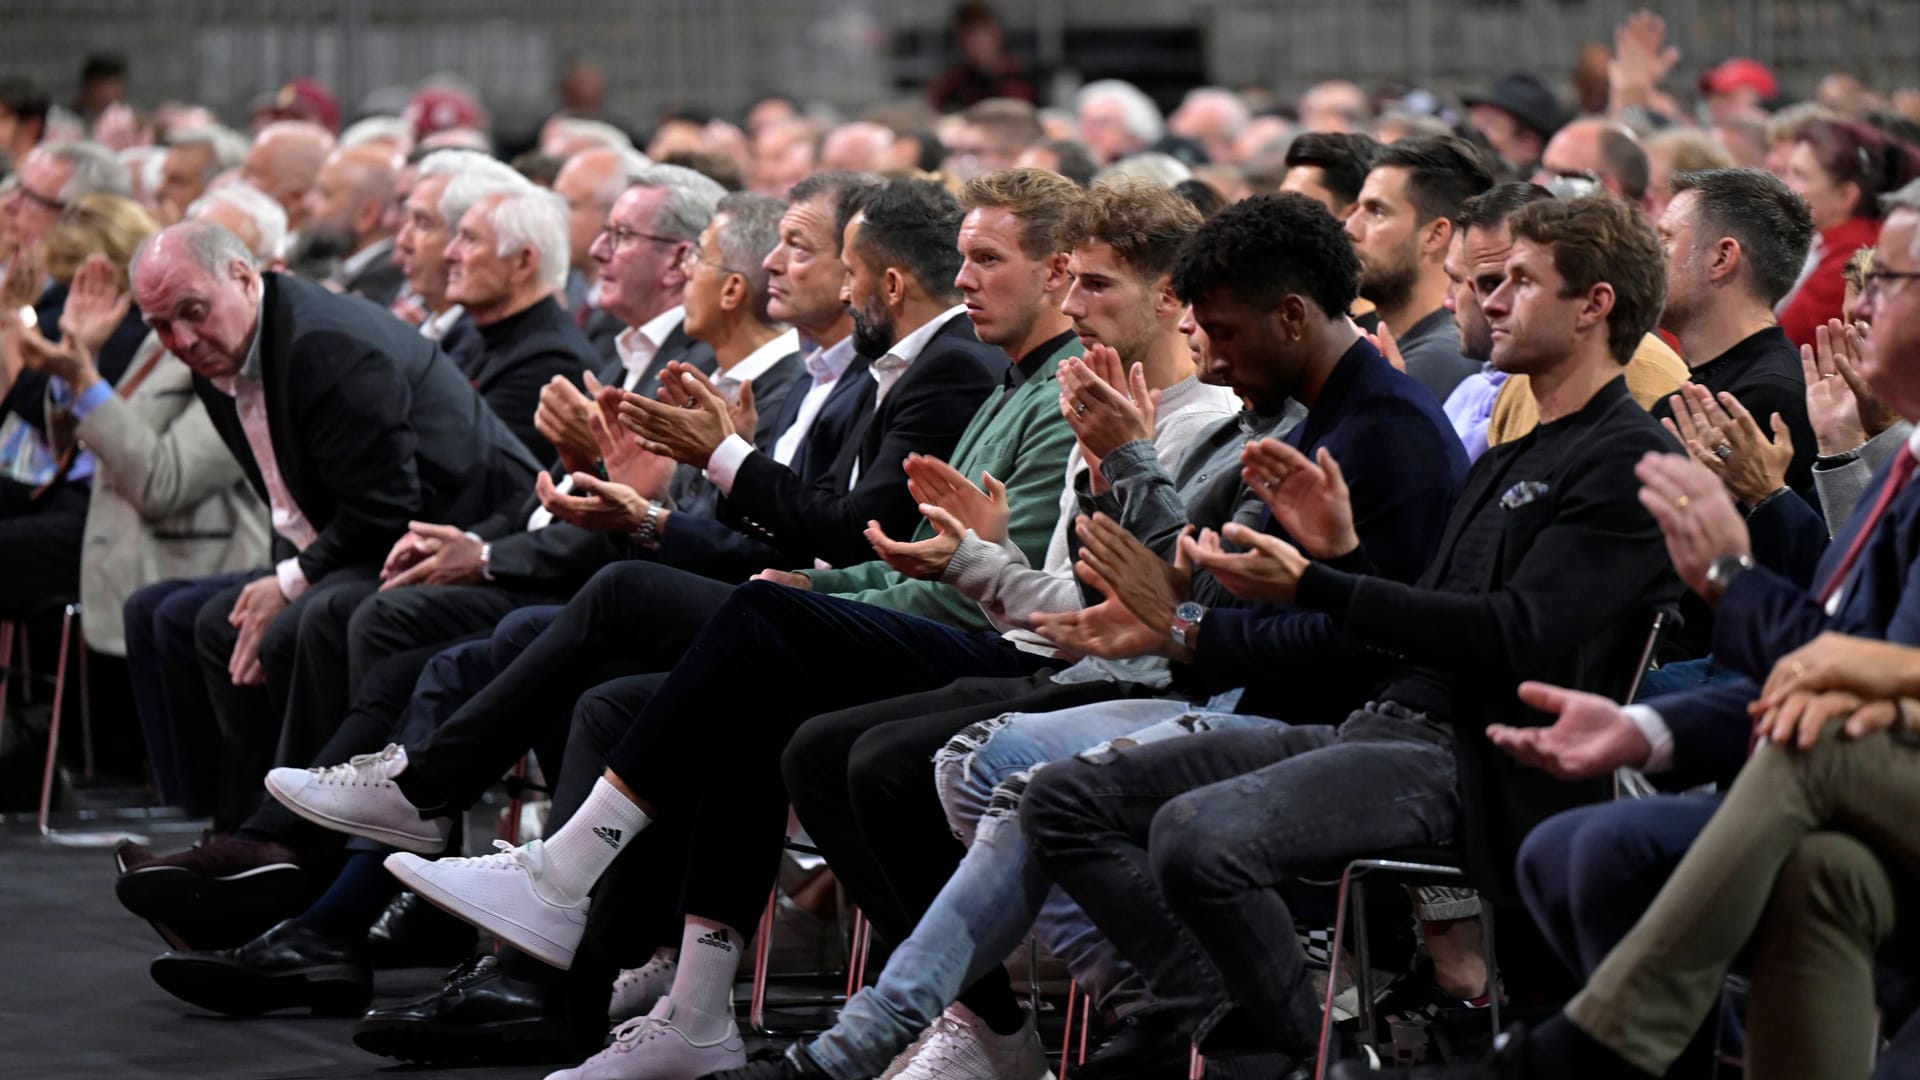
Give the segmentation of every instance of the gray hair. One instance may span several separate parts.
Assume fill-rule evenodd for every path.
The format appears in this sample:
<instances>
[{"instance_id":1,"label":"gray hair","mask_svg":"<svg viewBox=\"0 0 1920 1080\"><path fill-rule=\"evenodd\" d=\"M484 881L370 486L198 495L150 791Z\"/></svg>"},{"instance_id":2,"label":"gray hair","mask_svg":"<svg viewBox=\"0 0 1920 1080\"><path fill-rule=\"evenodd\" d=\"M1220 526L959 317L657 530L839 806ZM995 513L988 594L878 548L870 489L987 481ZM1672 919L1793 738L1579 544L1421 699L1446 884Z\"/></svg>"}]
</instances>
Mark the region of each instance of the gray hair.
<instances>
[{"instance_id":1,"label":"gray hair","mask_svg":"<svg viewBox=\"0 0 1920 1080\"><path fill-rule=\"evenodd\" d=\"M438 210L445 225L451 229L457 229L461 218L477 201L496 194L520 194L533 189L534 185L509 167L501 165L500 169L486 168L461 171L453 173L438 203Z\"/></svg>"},{"instance_id":2,"label":"gray hair","mask_svg":"<svg viewBox=\"0 0 1920 1080\"><path fill-rule=\"evenodd\" d=\"M632 142L629 136L619 128L605 122L580 118L564 118L556 122L555 136L563 138L585 140L609 148L619 150L632 150Z\"/></svg>"},{"instance_id":3,"label":"gray hair","mask_svg":"<svg viewBox=\"0 0 1920 1080\"><path fill-rule=\"evenodd\" d=\"M353 124L343 132L338 141L338 147L345 149L374 142L384 139L398 139L407 147L413 146L414 132L412 125L401 117L380 115L367 117Z\"/></svg>"},{"instance_id":4,"label":"gray hair","mask_svg":"<svg viewBox=\"0 0 1920 1080\"><path fill-rule=\"evenodd\" d=\"M1102 169L1094 178L1094 184L1136 181L1169 188L1192 177L1192 170L1184 163L1170 155L1154 152L1143 152L1130 155Z\"/></svg>"},{"instance_id":5,"label":"gray hair","mask_svg":"<svg viewBox=\"0 0 1920 1080\"><path fill-rule=\"evenodd\" d=\"M287 216L283 207L275 200L248 184L236 182L211 190L188 206L184 215L187 220L197 219L215 205L224 204L232 207L252 220L258 234L258 249L253 253L259 262L267 262L276 257L284 243L288 228Z\"/></svg>"},{"instance_id":6,"label":"gray hair","mask_svg":"<svg viewBox=\"0 0 1920 1080\"><path fill-rule=\"evenodd\" d=\"M524 248L532 248L538 257L540 284L557 289L565 284L570 264L570 253L567 205L561 197L547 190L528 185L528 189L506 195L493 208L490 218L496 234L496 254L509 258Z\"/></svg>"},{"instance_id":7,"label":"gray hair","mask_svg":"<svg viewBox=\"0 0 1920 1080\"><path fill-rule=\"evenodd\" d=\"M725 225L716 236L723 263L730 272L741 274L748 281L755 317L764 324L770 320L767 309L769 276L762 263L779 241L780 222L788 204L778 198L752 193L732 193L720 200L715 212L716 217L725 215Z\"/></svg>"},{"instance_id":8,"label":"gray hair","mask_svg":"<svg viewBox=\"0 0 1920 1080\"><path fill-rule=\"evenodd\" d=\"M649 226L652 231L670 240L696 242L727 193L719 183L696 171L682 166L655 163L633 175L631 186L663 189L667 193Z\"/></svg>"},{"instance_id":9,"label":"gray hair","mask_svg":"<svg viewBox=\"0 0 1920 1080\"><path fill-rule=\"evenodd\" d=\"M485 153L464 149L445 149L428 153L418 161L416 176L421 179L442 175L451 176L469 172L488 174L501 178L523 178L509 165Z\"/></svg>"},{"instance_id":10,"label":"gray hair","mask_svg":"<svg viewBox=\"0 0 1920 1080\"><path fill-rule=\"evenodd\" d=\"M53 158L71 166L71 176L58 195L62 202L72 205L92 194L103 193L130 197L132 192L130 174L111 149L90 141L74 141L51 146L48 151Z\"/></svg>"},{"instance_id":11,"label":"gray hair","mask_svg":"<svg viewBox=\"0 0 1920 1080\"><path fill-rule=\"evenodd\" d=\"M1229 138L1236 138L1250 124L1253 114L1243 98L1238 94L1226 88L1215 86L1202 86L1191 90L1184 96L1181 107L1211 104L1224 107L1224 115L1227 122L1227 129L1223 134Z\"/></svg>"},{"instance_id":12,"label":"gray hair","mask_svg":"<svg viewBox=\"0 0 1920 1080\"><path fill-rule=\"evenodd\" d=\"M1920 180L1915 180L1890 193L1881 195L1878 200L1883 216L1889 217L1896 211L1903 211L1920 214ZM1920 259L1920 231L1917 231L1914 239L1910 245L1910 255Z\"/></svg>"},{"instance_id":13,"label":"gray hair","mask_svg":"<svg viewBox=\"0 0 1920 1080\"><path fill-rule=\"evenodd\" d=\"M1117 79L1105 79L1087 83L1075 97L1075 113L1081 112L1089 102L1104 99L1116 100L1121 104L1126 127L1136 138L1149 145L1158 141L1164 135L1164 120L1158 107L1145 93L1132 83Z\"/></svg>"},{"instance_id":14,"label":"gray hair","mask_svg":"<svg viewBox=\"0 0 1920 1080\"><path fill-rule=\"evenodd\" d=\"M145 258L155 244L170 235L177 236L194 263L217 280L222 280L233 262L238 261L258 272L258 262L238 237L224 227L205 221L185 220L149 237L138 246L129 264L129 281L135 279Z\"/></svg>"},{"instance_id":15,"label":"gray hair","mask_svg":"<svg viewBox=\"0 0 1920 1080\"><path fill-rule=\"evenodd\" d=\"M247 153L248 145L246 138L230 128L219 125L208 125L172 133L167 140L169 147L205 146L209 148L211 159L205 175L210 177L222 171L242 166Z\"/></svg>"}]
</instances>

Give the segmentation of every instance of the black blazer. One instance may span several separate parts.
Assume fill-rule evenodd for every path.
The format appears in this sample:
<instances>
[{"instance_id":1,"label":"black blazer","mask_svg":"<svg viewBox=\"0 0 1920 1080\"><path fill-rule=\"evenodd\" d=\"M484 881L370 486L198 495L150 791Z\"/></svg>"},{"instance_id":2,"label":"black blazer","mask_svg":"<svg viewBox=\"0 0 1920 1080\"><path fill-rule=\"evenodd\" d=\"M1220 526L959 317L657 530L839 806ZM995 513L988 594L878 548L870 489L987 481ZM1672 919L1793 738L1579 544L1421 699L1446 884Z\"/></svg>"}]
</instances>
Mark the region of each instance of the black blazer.
<instances>
[{"instance_id":1,"label":"black blazer","mask_svg":"<svg viewBox=\"0 0 1920 1080\"><path fill-rule=\"evenodd\" d=\"M660 544L654 551L634 554L719 580L742 581L767 567L788 569L812 565L811 560L797 558L755 536L746 535L715 516L718 506L709 503L704 516L676 514ZM830 392L789 467L799 478L811 482L829 467L856 423L872 412L871 395L862 393L862 384L871 389L867 359L856 356ZM762 419L754 441L758 449L770 458L781 435L796 422L800 406L812 380L804 375L789 388L784 405L772 420Z\"/></svg>"},{"instance_id":2,"label":"black blazer","mask_svg":"<svg viewBox=\"0 0 1920 1080\"><path fill-rule=\"evenodd\" d=\"M405 284L405 274L394 258L390 243L387 248L356 273L353 277L342 282L342 288L347 292L364 298L384 307L391 304Z\"/></svg>"},{"instance_id":3,"label":"black blazer","mask_svg":"<svg viewBox=\"0 0 1920 1080\"><path fill-rule=\"evenodd\" d=\"M597 356L574 322L551 296L516 314L478 329L485 349L467 371L469 379L491 407L538 460L551 460L555 452L551 443L535 429L534 420L541 391L556 374L582 386L584 372L597 365Z\"/></svg>"},{"instance_id":4,"label":"black blazer","mask_svg":"<svg viewBox=\"0 0 1920 1080\"><path fill-rule=\"evenodd\" d=\"M478 522L526 489L539 465L434 343L364 299L340 296L288 275L263 273L264 290L258 327L260 367L275 458L291 497L319 534L298 559L306 579L315 583L342 566L379 566L412 519L465 526ZM194 386L214 425L264 501L267 494L232 398L198 375Z\"/></svg>"},{"instance_id":5,"label":"black blazer","mask_svg":"<svg viewBox=\"0 0 1920 1080\"><path fill-rule=\"evenodd\" d=\"M1315 563L1302 578L1299 602L1326 611L1358 644L1454 674L1453 723L1464 814L1465 855L1477 885L1503 899L1513 896L1512 869L1520 840L1547 815L1606 796L1606 781L1567 783L1523 766L1488 743L1483 729L1491 723L1536 727L1552 719L1520 703L1515 688L1529 678L1621 698L1631 677L1656 609L1674 603L1680 591L1658 525L1639 503L1634 466L1645 453L1677 450L1669 436L1627 393L1624 378L1616 378L1576 413L1487 452L1476 461L1441 535L1437 559L1416 585L1341 573ZM1499 517L1491 551L1464 551L1461 541L1467 525L1489 513Z\"/></svg>"},{"instance_id":6,"label":"black blazer","mask_svg":"<svg viewBox=\"0 0 1920 1080\"><path fill-rule=\"evenodd\" d=\"M684 320L672 330L639 380L630 388L633 393L648 397L656 396L659 386L659 377L669 362L677 360L689 364L710 375L717 363L711 347L686 335ZM625 384L626 372L616 350L600 381L608 385Z\"/></svg>"},{"instance_id":7,"label":"black blazer","mask_svg":"<svg viewBox=\"0 0 1920 1080\"><path fill-rule=\"evenodd\" d=\"M903 459L913 451L948 458L982 403L1001 387L1010 362L1004 350L980 342L963 313L948 319L874 410L877 386L870 375L859 380L865 423L853 431L828 469L811 483L762 453L750 456L738 472L730 495L719 504L722 520L809 565L815 557L841 567L872 560L872 548L863 535L868 521L876 520L889 535L910 536L921 518L905 482ZM859 480L849 489L857 463Z\"/></svg>"}]
</instances>

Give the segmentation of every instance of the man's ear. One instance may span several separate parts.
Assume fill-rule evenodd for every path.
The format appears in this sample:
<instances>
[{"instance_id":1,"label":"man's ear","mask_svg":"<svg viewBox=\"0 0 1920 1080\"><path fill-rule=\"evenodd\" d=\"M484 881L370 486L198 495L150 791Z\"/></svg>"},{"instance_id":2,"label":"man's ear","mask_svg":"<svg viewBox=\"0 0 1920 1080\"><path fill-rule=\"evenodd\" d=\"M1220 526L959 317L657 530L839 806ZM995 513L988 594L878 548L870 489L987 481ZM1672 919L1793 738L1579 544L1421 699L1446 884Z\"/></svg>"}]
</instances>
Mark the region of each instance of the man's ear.
<instances>
[{"instance_id":1,"label":"man's ear","mask_svg":"<svg viewBox=\"0 0 1920 1080\"><path fill-rule=\"evenodd\" d=\"M1575 329L1584 332L1590 331L1596 324L1601 327L1602 333L1606 332L1605 325L1617 300L1612 284L1602 281L1591 287L1580 310L1576 316Z\"/></svg>"},{"instance_id":2,"label":"man's ear","mask_svg":"<svg viewBox=\"0 0 1920 1080\"><path fill-rule=\"evenodd\" d=\"M882 273L881 290L883 298L889 308L896 308L904 304L909 287L907 276L896 267L890 266Z\"/></svg>"},{"instance_id":3,"label":"man's ear","mask_svg":"<svg viewBox=\"0 0 1920 1080\"><path fill-rule=\"evenodd\" d=\"M722 310L731 312L741 309L747 302L750 292L746 278L739 273L729 273L722 286L720 297Z\"/></svg>"},{"instance_id":4,"label":"man's ear","mask_svg":"<svg viewBox=\"0 0 1920 1080\"><path fill-rule=\"evenodd\" d=\"M1068 268L1070 259L1069 252L1055 252L1044 263L1045 271L1044 290L1048 292L1064 290L1071 281L1071 275Z\"/></svg>"},{"instance_id":5,"label":"man's ear","mask_svg":"<svg viewBox=\"0 0 1920 1080\"><path fill-rule=\"evenodd\" d=\"M1421 252L1423 259L1444 261L1447 252L1453 241L1453 220L1441 214L1422 227Z\"/></svg>"}]
</instances>

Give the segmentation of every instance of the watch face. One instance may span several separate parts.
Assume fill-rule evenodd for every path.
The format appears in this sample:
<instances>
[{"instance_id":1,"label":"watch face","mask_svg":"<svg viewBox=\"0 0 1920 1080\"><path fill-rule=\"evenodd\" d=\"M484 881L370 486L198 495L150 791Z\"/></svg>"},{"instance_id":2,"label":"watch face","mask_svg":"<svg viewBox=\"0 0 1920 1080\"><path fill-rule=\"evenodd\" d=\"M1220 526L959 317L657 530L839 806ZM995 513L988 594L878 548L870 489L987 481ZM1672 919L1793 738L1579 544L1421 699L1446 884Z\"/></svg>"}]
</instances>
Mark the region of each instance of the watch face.
<instances>
[{"instance_id":1,"label":"watch face","mask_svg":"<svg viewBox=\"0 0 1920 1080\"><path fill-rule=\"evenodd\" d=\"M1184 622L1191 622L1199 619L1205 614L1205 607L1193 601L1186 601L1177 606L1175 612L1175 618Z\"/></svg>"}]
</instances>

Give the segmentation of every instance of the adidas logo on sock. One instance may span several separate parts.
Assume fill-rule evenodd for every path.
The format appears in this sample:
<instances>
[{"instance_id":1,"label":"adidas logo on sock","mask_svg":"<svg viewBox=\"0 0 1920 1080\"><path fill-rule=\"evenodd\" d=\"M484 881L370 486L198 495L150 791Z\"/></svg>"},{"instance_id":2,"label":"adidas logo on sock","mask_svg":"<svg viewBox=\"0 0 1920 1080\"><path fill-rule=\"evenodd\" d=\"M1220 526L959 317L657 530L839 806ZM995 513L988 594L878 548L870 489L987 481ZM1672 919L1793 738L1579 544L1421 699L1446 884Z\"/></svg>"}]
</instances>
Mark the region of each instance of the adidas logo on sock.
<instances>
[{"instance_id":1,"label":"adidas logo on sock","mask_svg":"<svg viewBox=\"0 0 1920 1080\"><path fill-rule=\"evenodd\" d=\"M593 834L607 843L612 847L618 848L623 834L621 830L603 826L592 829Z\"/></svg>"},{"instance_id":2,"label":"adidas logo on sock","mask_svg":"<svg viewBox=\"0 0 1920 1080\"><path fill-rule=\"evenodd\" d=\"M727 939L725 930L714 930L695 940L697 944L712 946L730 953L734 950L732 945Z\"/></svg>"}]
</instances>

